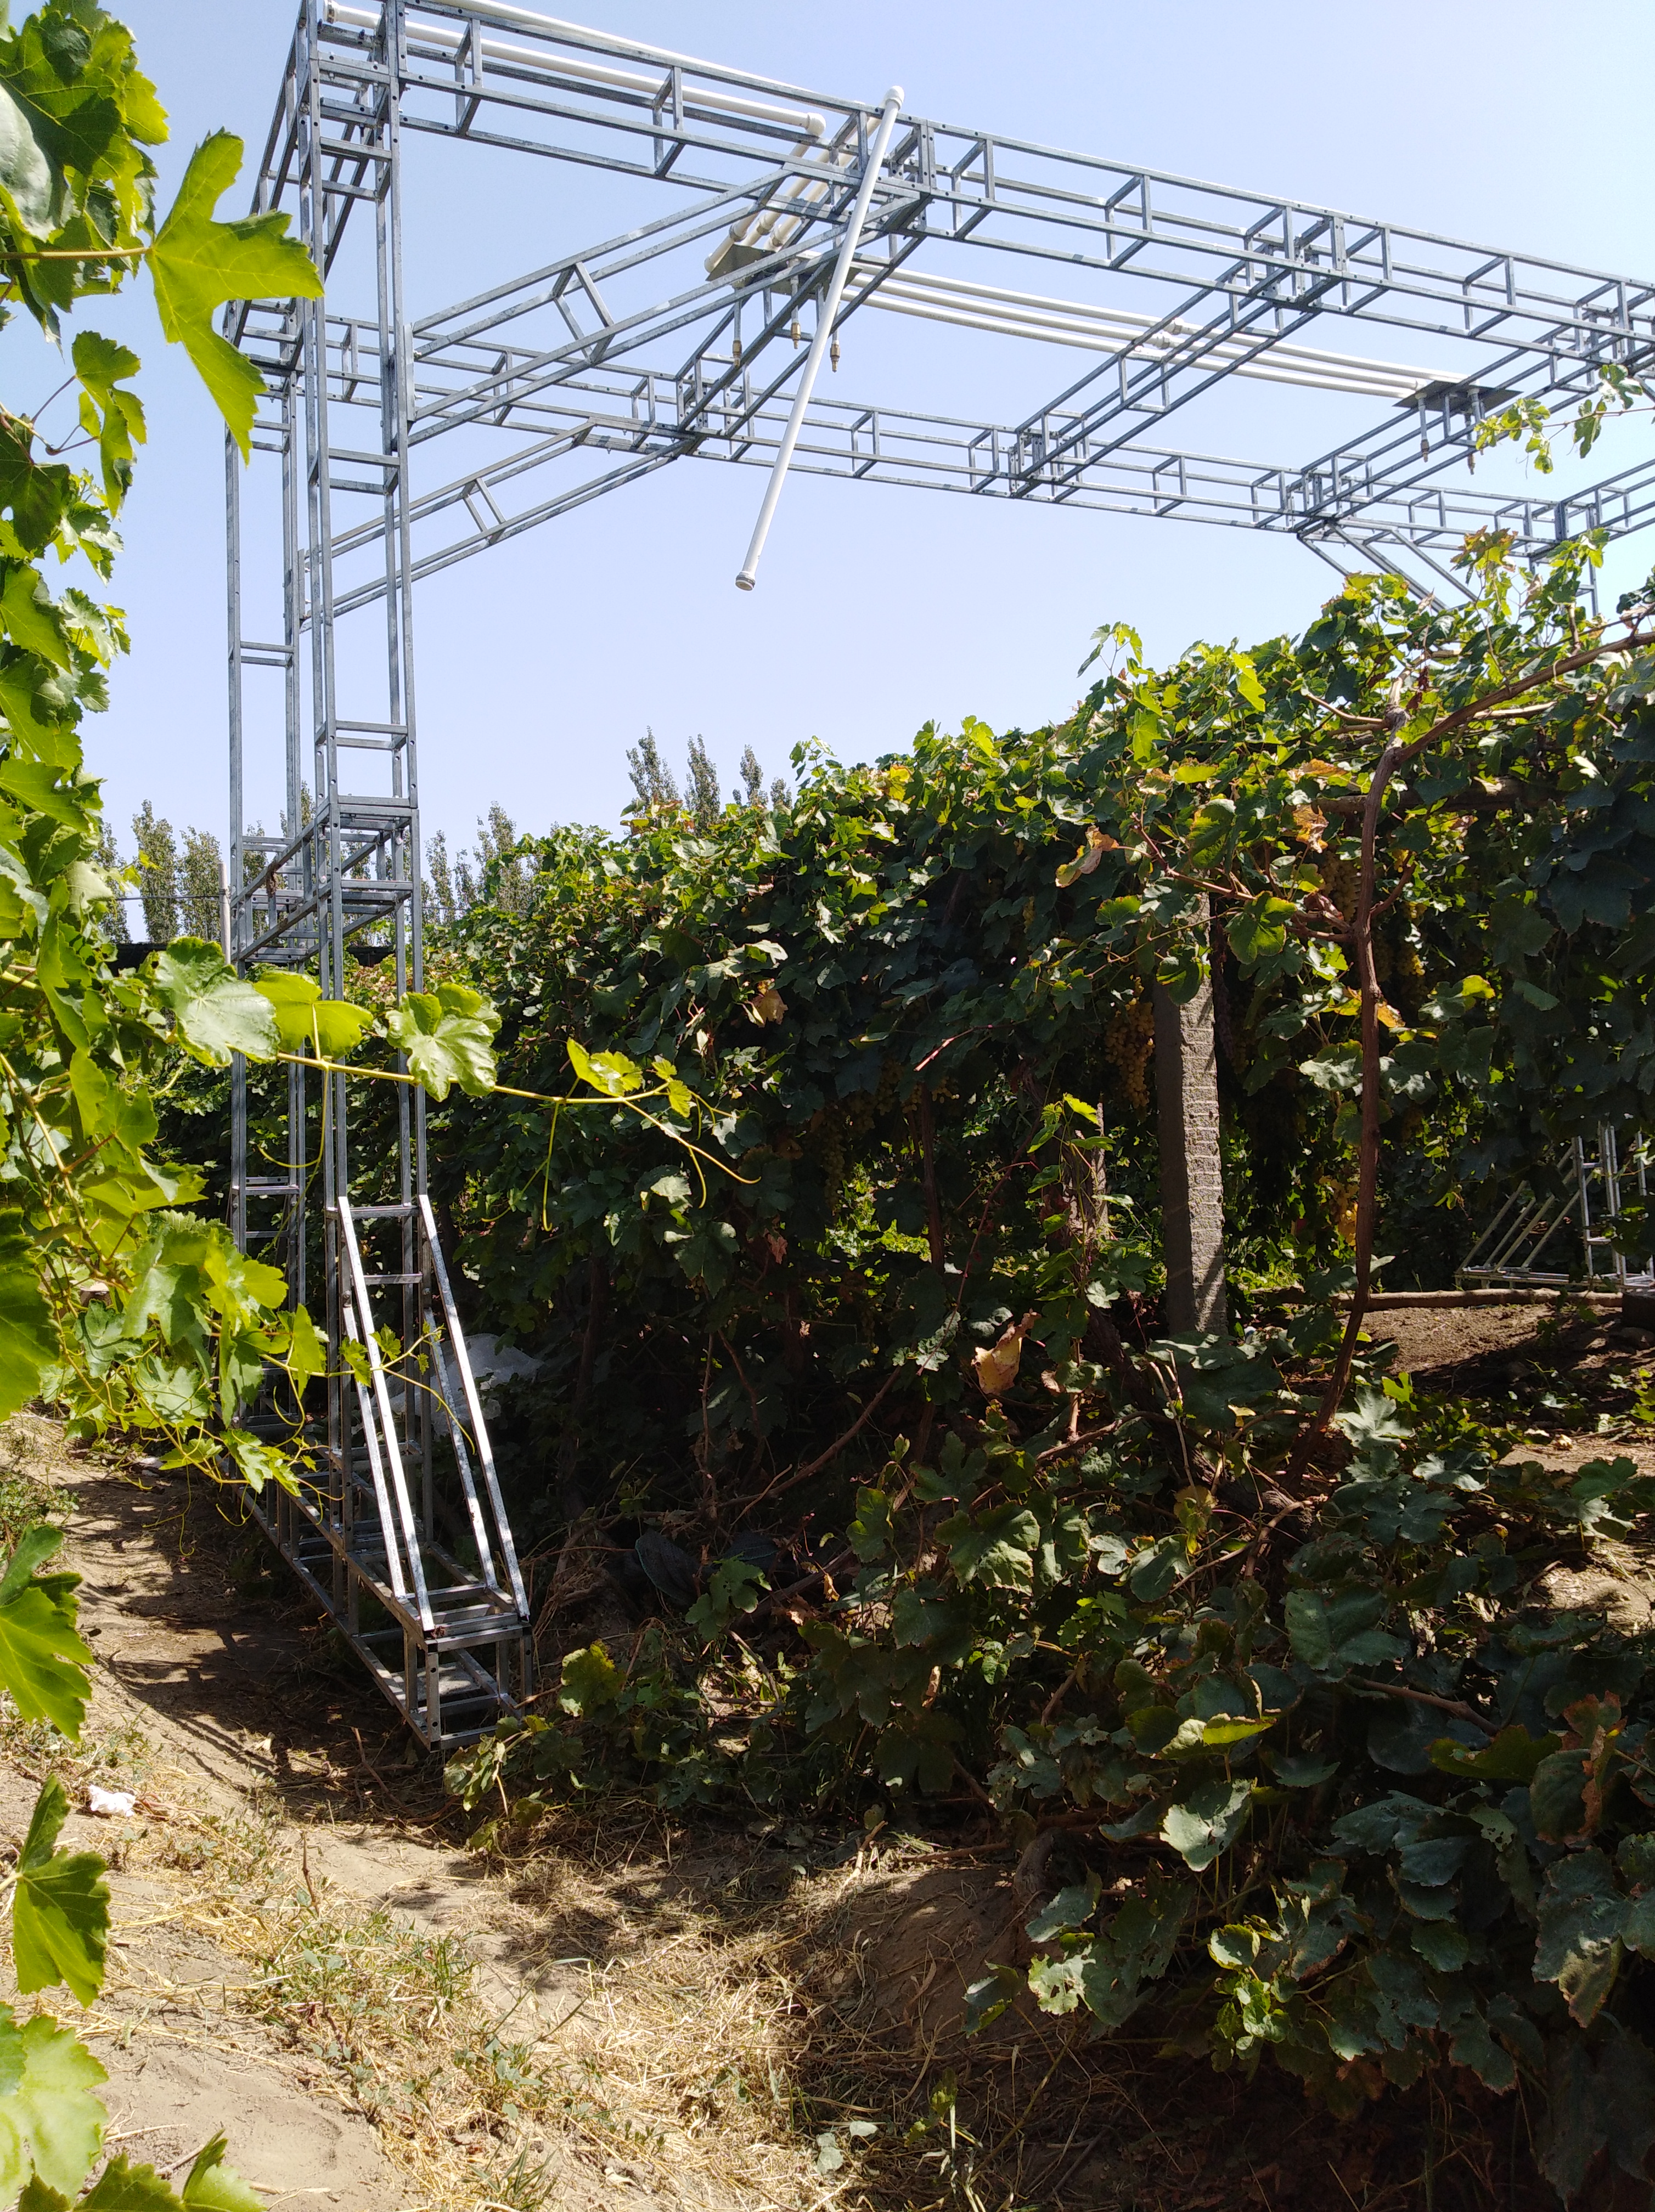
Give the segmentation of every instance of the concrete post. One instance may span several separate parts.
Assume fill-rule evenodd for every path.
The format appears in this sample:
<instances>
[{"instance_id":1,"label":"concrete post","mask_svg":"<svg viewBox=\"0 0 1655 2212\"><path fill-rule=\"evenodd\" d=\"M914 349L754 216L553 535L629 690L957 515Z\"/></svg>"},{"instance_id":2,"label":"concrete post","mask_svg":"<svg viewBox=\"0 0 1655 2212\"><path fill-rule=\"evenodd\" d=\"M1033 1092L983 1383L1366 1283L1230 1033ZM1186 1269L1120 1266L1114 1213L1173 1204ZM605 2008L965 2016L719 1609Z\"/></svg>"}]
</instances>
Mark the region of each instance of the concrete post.
<instances>
[{"instance_id":1,"label":"concrete post","mask_svg":"<svg viewBox=\"0 0 1655 2212\"><path fill-rule=\"evenodd\" d=\"M1204 980L1196 997L1180 1007L1159 984L1153 990L1154 1040L1159 1146L1159 1179L1167 1281L1165 1300L1167 1326L1171 1334L1222 1332L1227 1325L1223 1240L1224 1221L1214 1016L1210 981Z\"/></svg>"}]
</instances>

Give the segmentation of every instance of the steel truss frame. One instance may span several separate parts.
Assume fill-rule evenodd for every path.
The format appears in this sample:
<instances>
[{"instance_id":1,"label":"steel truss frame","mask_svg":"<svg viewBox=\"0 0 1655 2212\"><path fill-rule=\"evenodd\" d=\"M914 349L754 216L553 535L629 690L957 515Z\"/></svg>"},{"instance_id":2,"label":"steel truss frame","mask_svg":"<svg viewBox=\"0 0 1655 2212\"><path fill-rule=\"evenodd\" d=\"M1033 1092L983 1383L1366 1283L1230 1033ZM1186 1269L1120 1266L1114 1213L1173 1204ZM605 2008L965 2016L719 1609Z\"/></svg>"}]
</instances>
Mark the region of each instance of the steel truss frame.
<instances>
[{"instance_id":1,"label":"steel truss frame","mask_svg":"<svg viewBox=\"0 0 1655 2212\"><path fill-rule=\"evenodd\" d=\"M1456 1273L1461 1285L1564 1285L1576 1281L1644 1290L1655 1284L1655 1255L1627 1252L1615 1224L1634 1207L1640 1222L1651 1187L1652 1164L1648 1139L1636 1134L1624 1153L1619 1133L1607 1122L1598 1127L1595 1150L1579 1136L1560 1153L1554 1164L1554 1192L1539 1195L1526 1183L1508 1196Z\"/></svg>"},{"instance_id":2,"label":"steel truss frame","mask_svg":"<svg viewBox=\"0 0 1655 2212\"><path fill-rule=\"evenodd\" d=\"M544 17L502 0L303 0L254 194L254 210L285 210L329 280L326 301L238 305L224 329L265 375L253 444L273 521L244 530L240 467L228 458L232 946L237 961L315 969L325 993L338 988L353 950L392 961L398 990L422 983L420 843L412 653L415 582L688 457L772 466L865 180L881 110ZM878 167L830 335L876 311L1092 356L1013 421L812 394L790 465L812 473L1025 502L1184 519L1295 537L1342 568L1378 565L1441 580L1467 531L1502 529L1527 560L1590 528L1622 535L1655 519L1655 460L1551 500L1478 489L1466 465L1482 416L1518 397L1557 403L1595 391L1603 365L1655 365L1655 286L900 113ZM437 1248L427 1218L423 1099L401 1095L393 1158L369 1163L375 1203L362 1206L343 1079L288 1073L286 1158L254 1160L245 1068L234 1082L234 1220L239 1239L279 1253L299 1298L320 1260L333 1355L325 1474L305 1533L282 1506L274 1532L354 1634L364 1590L408 1639L408 1664L378 1672L413 1723L435 1741L448 1726L428 1662L444 1623L393 1604L385 1506L361 1487L387 1419L351 1396L339 1348L383 1304L409 1344L429 1327ZM404 276L403 172L415 138L586 172L611 187L621 210L609 234L435 312L415 313ZM1170 420L1224 385L1255 380L1379 401L1383 417L1307 461L1263 463L1168 447ZM415 1467L417 1540L435 1546L432 1401L404 1376L386 1468ZM268 763L281 727L281 833L247 828L247 773ZM277 569L280 619L244 613L243 538ZM1409 368L1360 349L1380 335L1428 343L1438 365ZM352 1204L379 1260L355 1283L345 1231ZM457 1620L496 1605L482 1563L453 1604ZM519 1599L518 1646L496 1678L526 1679L527 1623ZM281 708L260 721L253 693L273 675ZM1354 331L1354 354L1320 343L1335 319ZM636 221L641 187L666 196L662 210ZM323 1539L335 1565L325 1577L309 1556Z\"/></svg>"},{"instance_id":3,"label":"steel truss frame","mask_svg":"<svg viewBox=\"0 0 1655 2212\"><path fill-rule=\"evenodd\" d=\"M1655 286L904 115L890 147L838 326L870 307L1093 351L1097 362L1013 423L825 398L812 403L794 466L814 472L1012 499L1196 520L1295 535L1344 563L1448 556L1471 528L1508 529L1525 557L1594 527L1620 535L1655 518L1655 461L1556 499L1478 491L1464 465L1483 413L1521 396L1557 403L1594 390L1602 365L1655 362ZM307 0L256 189L259 209L300 206L307 161L326 171L318 245L331 266L355 204L380 204L410 133L541 158L671 187L672 210L405 325L400 380L391 378L378 313L239 307L228 329L276 384L320 378L336 404L372 410L381 382L407 383L401 454L454 434L483 434L496 451L403 499L416 580L690 455L769 465L785 422L800 328L825 286L878 114L876 105L821 94L484 0L378 6ZM1163 422L1226 380L1250 377L1385 396L1385 418L1304 464L1262 464L1162 446ZM1064 284L1171 289L1169 312L1135 313L932 274L916 264L968 247L988 271L1058 264ZM1292 343L1336 318L1448 344L1459 366L1413 370ZM339 528L333 556L362 556L331 612L337 617L384 595L379 515ZM384 452L355 459L376 486ZM605 463L569 479L573 456Z\"/></svg>"}]
</instances>

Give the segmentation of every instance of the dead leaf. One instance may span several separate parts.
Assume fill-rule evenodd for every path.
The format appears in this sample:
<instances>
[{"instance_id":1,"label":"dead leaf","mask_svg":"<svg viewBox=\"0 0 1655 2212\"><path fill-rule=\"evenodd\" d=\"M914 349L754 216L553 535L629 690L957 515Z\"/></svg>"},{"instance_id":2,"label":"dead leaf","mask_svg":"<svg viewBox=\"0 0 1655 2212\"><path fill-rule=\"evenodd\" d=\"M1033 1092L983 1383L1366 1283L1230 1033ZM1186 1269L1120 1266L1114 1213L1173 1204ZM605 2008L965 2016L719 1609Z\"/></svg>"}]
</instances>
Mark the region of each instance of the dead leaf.
<instances>
[{"instance_id":1,"label":"dead leaf","mask_svg":"<svg viewBox=\"0 0 1655 2212\"><path fill-rule=\"evenodd\" d=\"M773 983L765 982L747 1004L746 1010L749 1018L759 1025L781 1021L786 1012L785 1002Z\"/></svg>"},{"instance_id":2,"label":"dead leaf","mask_svg":"<svg viewBox=\"0 0 1655 2212\"><path fill-rule=\"evenodd\" d=\"M1118 842L1103 833L1094 825L1088 825L1086 833L1086 842L1073 861L1058 867L1056 876L1056 883L1059 888L1067 888L1080 878L1094 872L1106 852L1121 849Z\"/></svg>"},{"instance_id":3,"label":"dead leaf","mask_svg":"<svg viewBox=\"0 0 1655 2212\"><path fill-rule=\"evenodd\" d=\"M1008 1389L1019 1376L1024 1337L1034 1316L1027 1316L1021 1322L1010 1325L995 1346L978 1350L973 1357L977 1380L985 1396L994 1399Z\"/></svg>"}]
</instances>

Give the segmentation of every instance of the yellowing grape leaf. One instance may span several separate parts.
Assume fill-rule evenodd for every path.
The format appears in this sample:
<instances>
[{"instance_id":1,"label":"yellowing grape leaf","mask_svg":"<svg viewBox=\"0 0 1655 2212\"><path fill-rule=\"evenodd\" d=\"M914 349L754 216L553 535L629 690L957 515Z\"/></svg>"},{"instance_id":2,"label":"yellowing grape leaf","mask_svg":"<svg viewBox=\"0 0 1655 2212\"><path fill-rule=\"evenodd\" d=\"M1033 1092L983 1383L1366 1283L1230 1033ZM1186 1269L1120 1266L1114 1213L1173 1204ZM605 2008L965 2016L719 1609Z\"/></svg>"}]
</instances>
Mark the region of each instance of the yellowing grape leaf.
<instances>
[{"instance_id":1,"label":"yellowing grape leaf","mask_svg":"<svg viewBox=\"0 0 1655 2212\"><path fill-rule=\"evenodd\" d=\"M1009 1326L995 1346L980 1349L974 1354L974 1365L977 1383L987 1397L995 1398L1008 1389L1016 1380L1019 1370L1025 1330L1028 1322Z\"/></svg>"},{"instance_id":2,"label":"yellowing grape leaf","mask_svg":"<svg viewBox=\"0 0 1655 2212\"><path fill-rule=\"evenodd\" d=\"M1095 872L1106 853L1120 849L1118 842L1102 832L1094 825L1088 824L1086 832L1086 841L1073 861L1062 865L1056 870L1055 880L1057 887L1067 888L1080 878Z\"/></svg>"}]
</instances>

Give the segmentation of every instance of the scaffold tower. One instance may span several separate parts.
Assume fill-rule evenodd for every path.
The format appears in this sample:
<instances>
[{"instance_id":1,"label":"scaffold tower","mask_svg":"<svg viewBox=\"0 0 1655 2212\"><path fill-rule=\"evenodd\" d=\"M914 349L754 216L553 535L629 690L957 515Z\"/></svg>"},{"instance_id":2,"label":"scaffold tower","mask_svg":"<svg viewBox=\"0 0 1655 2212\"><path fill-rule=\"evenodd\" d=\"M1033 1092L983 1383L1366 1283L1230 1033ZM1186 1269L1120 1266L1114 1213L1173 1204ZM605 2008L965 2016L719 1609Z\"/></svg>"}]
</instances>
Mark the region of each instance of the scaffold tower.
<instances>
[{"instance_id":1,"label":"scaffold tower","mask_svg":"<svg viewBox=\"0 0 1655 2212\"><path fill-rule=\"evenodd\" d=\"M1473 441L1490 410L1590 396L1609 363L1641 374L1655 364L1655 289L1651 283L920 118L902 100L834 97L487 0L303 0L254 194L254 210L287 210L326 279L325 300L234 306L224 328L265 375L251 472L228 456L231 943L238 963L307 969L333 994L353 961L387 962L399 992L422 984L421 854L414 680L414 587L421 580L688 459L768 468L772 482L739 581L750 586L786 471L1105 514L1195 520L1294 538L1341 569L1393 568L1424 589L1458 590L1451 560L1469 531L1500 530L1526 561L1591 529L1622 536L1655 519L1655 459L1549 498L1476 481ZM238 1239L283 1260L295 1297L324 1291L335 1358L316 1499L269 1512L271 1533L428 1741L453 1741L523 1695L531 1665L526 1601L429 1195L423 1097L403 1094L390 1156L356 1157L344 1080L288 1070L284 1146L252 1137L246 1070L234 1081L233 1211ZM406 174L439 144L447 165L475 163L478 208L496 204L502 163L526 164L548 254L520 275L444 298L442 254L421 247L417 299L405 265ZM891 314L932 329L935 374L923 404L895 406L818 384L850 322ZM1177 423L1234 416L1237 395L1255 398L1272 442L1285 422L1343 424L1307 459L1243 459L1167 444ZM1001 421L971 404L971 355L1012 339L1029 402ZM383 1324L429 1351L436 1389L374 1348ZM364 1384L343 1363L353 1335L372 1364ZM609 227L579 235L581 212L607 199Z\"/></svg>"}]
</instances>

